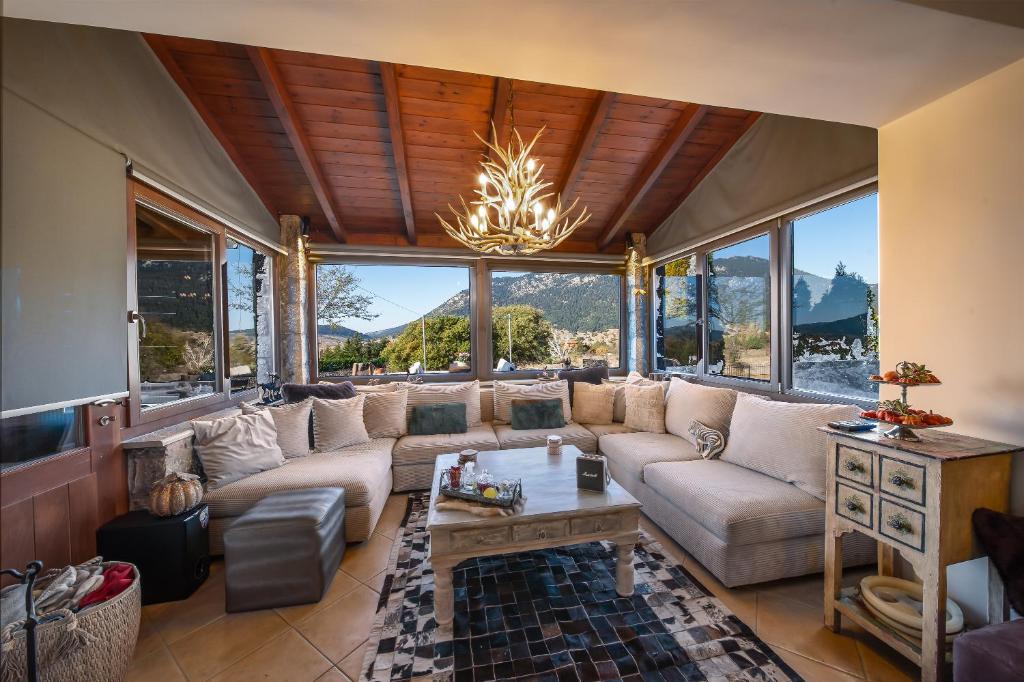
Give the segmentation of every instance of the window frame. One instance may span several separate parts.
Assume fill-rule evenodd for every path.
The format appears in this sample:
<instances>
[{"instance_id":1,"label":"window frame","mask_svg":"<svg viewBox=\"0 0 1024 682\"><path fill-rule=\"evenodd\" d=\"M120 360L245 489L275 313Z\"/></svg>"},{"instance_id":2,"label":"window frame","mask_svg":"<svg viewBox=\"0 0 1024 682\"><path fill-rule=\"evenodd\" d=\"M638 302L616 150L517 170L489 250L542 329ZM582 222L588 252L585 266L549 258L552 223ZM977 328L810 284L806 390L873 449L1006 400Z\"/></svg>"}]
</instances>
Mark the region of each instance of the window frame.
<instances>
[{"instance_id":1,"label":"window frame","mask_svg":"<svg viewBox=\"0 0 1024 682\"><path fill-rule=\"evenodd\" d=\"M439 372L421 375L425 383L447 383L471 381L518 380L536 379L543 370L526 370L504 373L495 372L491 338L491 273L497 271L615 274L620 277L619 316L619 368L609 368L610 376L625 376L628 371L628 308L626 304L627 286L625 264L610 264L590 263L574 265L526 259L486 256L477 256L441 258L426 256L409 256L337 255L322 253L310 256L307 278L307 317L313 333L309 335L309 351L311 359L311 381L349 381L357 385L367 384L371 379L403 380L409 376L405 372L372 376L340 377L321 376L319 372L319 352L316 329L316 266L321 265L389 265L463 267L469 269L471 349L471 371L467 373Z\"/></svg>"},{"instance_id":2,"label":"window frame","mask_svg":"<svg viewBox=\"0 0 1024 682\"><path fill-rule=\"evenodd\" d=\"M328 381L334 383L349 381L356 385L366 385L372 380L384 379L389 381L404 380L410 376L406 373L393 373L378 375L340 376L321 376L319 370L319 355L317 305L317 267L321 265L362 266L456 267L466 268L468 272L467 284L470 292L470 372L435 372L418 375L426 383L450 383L476 380L480 378L478 363L478 329L475 321L478 304L477 281L477 263L463 259L356 256L333 257L311 256L308 263L307 284L307 312L308 326L313 332L309 334L310 382Z\"/></svg>"},{"instance_id":3,"label":"window frame","mask_svg":"<svg viewBox=\"0 0 1024 682\"><path fill-rule=\"evenodd\" d=\"M863 406L874 406L875 401L866 399L794 388L792 382L792 312L793 224L797 220L879 192L877 180L861 186L818 199L798 208L729 234L651 261L649 273L654 291L655 270L659 267L691 256L695 258L700 284L700 304L698 315L701 357L695 374L677 374L703 383L730 387L746 391L788 396L801 400L824 402L840 401ZM771 367L769 382L711 374L707 371L708 349L707 321L708 317L708 289L707 254L758 236L769 234L769 265L772 309L770 315L770 345ZM657 347L656 338L658 303L653 294L650 299L648 315L648 350L652 372L657 370ZM676 374L665 372L668 377Z\"/></svg>"},{"instance_id":4,"label":"window frame","mask_svg":"<svg viewBox=\"0 0 1024 682\"><path fill-rule=\"evenodd\" d=\"M484 318L480 320L480 329L486 336L486 342L482 344L486 353L487 367L486 379L494 381L535 379L545 371L558 371L556 370L517 370L513 372L496 372L492 338L493 331L492 310L492 276L494 272L522 272L526 273L543 272L564 274L569 273L586 273L615 275L619 277L619 332L618 367L609 369L609 376L625 376L628 372L628 307L626 299L628 288L625 263L620 266L602 266L598 264L564 265L547 262L534 262L518 259L499 259L483 257L482 262L485 282L481 283Z\"/></svg>"},{"instance_id":5,"label":"window frame","mask_svg":"<svg viewBox=\"0 0 1024 682\"><path fill-rule=\"evenodd\" d=\"M140 324L127 323L128 380L129 390L126 412L127 427L136 427L162 422L174 417L183 417L256 396L259 388L230 392L229 353L226 240L230 238L266 256L270 262L270 284L273 304L270 311L273 340L273 372L277 372L280 355L276 297L277 282L276 255L272 250L193 207L130 176L127 183L127 311L138 311L136 206L140 203L192 228L211 235L213 242L213 289L214 335L216 387L213 393L179 401L143 411L141 407L141 381L139 361Z\"/></svg>"},{"instance_id":6,"label":"window frame","mask_svg":"<svg viewBox=\"0 0 1024 682\"><path fill-rule=\"evenodd\" d=\"M277 253L256 241L227 227L223 238L224 246L224 260L222 266L224 324L223 331L223 351L225 359L230 359L230 341L228 297L228 262L226 241L230 239L249 248L255 252L264 256L269 270L268 282L270 289L269 295L271 303L269 307L270 326L272 337L270 345L271 351L271 374L277 374L280 355L277 301ZM230 376L226 376L227 392L232 399L239 398L243 399L256 397L259 391L258 382L255 388L232 391L230 387ZM230 374L229 362L225 373Z\"/></svg>"}]
</instances>

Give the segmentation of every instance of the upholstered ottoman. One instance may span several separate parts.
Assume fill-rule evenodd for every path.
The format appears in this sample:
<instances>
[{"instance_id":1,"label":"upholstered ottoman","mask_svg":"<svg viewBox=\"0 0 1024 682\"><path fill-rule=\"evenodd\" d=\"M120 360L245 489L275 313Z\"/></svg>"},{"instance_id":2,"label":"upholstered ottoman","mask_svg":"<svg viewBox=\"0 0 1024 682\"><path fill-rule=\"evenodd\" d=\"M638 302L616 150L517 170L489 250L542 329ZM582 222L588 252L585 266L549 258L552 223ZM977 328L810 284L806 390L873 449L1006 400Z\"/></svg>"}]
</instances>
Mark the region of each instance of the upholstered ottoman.
<instances>
[{"instance_id":1,"label":"upholstered ottoman","mask_svg":"<svg viewBox=\"0 0 1024 682\"><path fill-rule=\"evenodd\" d=\"M224 535L225 557L226 611L233 612L309 603L320 600L333 579L345 550L344 513L344 488L311 488L272 494L260 501L230 525Z\"/></svg>"}]
</instances>

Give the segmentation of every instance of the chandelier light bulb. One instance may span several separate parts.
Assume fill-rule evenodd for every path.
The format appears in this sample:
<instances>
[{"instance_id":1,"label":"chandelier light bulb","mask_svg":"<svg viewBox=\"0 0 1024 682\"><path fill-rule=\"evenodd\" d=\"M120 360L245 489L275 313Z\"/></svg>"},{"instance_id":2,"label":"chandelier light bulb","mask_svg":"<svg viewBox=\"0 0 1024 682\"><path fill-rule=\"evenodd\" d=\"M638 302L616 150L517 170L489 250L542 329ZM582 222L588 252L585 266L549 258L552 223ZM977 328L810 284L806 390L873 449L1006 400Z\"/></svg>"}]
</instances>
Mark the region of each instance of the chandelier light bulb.
<instances>
[{"instance_id":1,"label":"chandelier light bulb","mask_svg":"<svg viewBox=\"0 0 1024 682\"><path fill-rule=\"evenodd\" d=\"M487 177L484 173L481 173L478 177L479 182L482 186L486 186L488 182L488 178Z\"/></svg>"},{"instance_id":2,"label":"chandelier light bulb","mask_svg":"<svg viewBox=\"0 0 1024 682\"><path fill-rule=\"evenodd\" d=\"M471 218L471 222L474 227L477 227L479 224L479 220L477 216L478 215L472 215Z\"/></svg>"},{"instance_id":3,"label":"chandelier light bulb","mask_svg":"<svg viewBox=\"0 0 1024 682\"><path fill-rule=\"evenodd\" d=\"M549 222L553 222L555 218L555 213L554 209L549 209L547 215L547 221Z\"/></svg>"},{"instance_id":4,"label":"chandelier light bulb","mask_svg":"<svg viewBox=\"0 0 1024 682\"><path fill-rule=\"evenodd\" d=\"M536 165L534 159L530 159L529 158L526 164L526 167L528 171L533 171Z\"/></svg>"},{"instance_id":5,"label":"chandelier light bulb","mask_svg":"<svg viewBox=\"0 0 1024 682\"><path fill-rule=\"evenodd\" d=\"M481 218L485 218L486 216L486 209L482 204L478 209L478 213Z\"/></svg>"}]
</instances>

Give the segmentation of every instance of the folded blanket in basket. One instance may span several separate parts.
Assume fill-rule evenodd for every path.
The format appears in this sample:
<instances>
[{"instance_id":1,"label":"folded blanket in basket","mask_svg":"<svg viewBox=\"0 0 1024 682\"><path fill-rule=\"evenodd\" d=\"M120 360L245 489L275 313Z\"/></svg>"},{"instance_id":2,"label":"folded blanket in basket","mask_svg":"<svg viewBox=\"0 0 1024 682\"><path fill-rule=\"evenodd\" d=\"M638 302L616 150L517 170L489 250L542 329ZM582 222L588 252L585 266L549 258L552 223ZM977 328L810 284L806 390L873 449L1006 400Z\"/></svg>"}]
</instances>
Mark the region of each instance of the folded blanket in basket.
<instances>
[{"instance_id":1,"label":"folded blanket in basket","mask_svg":"<svg viewBox=\"0 0 1024 682\"><path fill-rule=\"evenodd\" d=\"M132 585L135 578L131 564L115 564L104 571L102 576L103 580L102 585L85 596L79 603L79 608L84 608L90 605L108 600L116 596Z\"/></svg>"}]
</instances>

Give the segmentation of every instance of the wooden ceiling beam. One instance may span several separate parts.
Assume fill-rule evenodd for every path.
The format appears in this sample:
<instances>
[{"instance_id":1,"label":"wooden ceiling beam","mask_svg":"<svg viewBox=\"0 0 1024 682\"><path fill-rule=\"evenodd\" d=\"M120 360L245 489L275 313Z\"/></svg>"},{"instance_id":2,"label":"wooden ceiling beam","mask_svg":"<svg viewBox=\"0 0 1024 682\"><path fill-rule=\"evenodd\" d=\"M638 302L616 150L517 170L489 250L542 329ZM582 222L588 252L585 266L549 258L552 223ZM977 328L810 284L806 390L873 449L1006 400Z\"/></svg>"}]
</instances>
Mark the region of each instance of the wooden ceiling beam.
<instances>
[{"instance_id":1,"label":"wooden ceiling beam","mask_svg":"<svg viewBox=\"0 0 1024 682\"><path fill-rule=\"evenodd\" d=\"M276 221L280 214L267 196L257 176L244 159L224 129L206 105L175 59L170 49L161 36L149 34L142 34L145 40L168 73L188 99L207 127L220 144L240 173Z\"/></svg>"},{"instance_id":2,"label":"wooden ceiling beam","mask_svg":"<svg viewBox=\"0 0 1024 682\"><path fill-rule=\"evenodd\" d=\"M568 201L568 198L574 191L585 161L594 149L597 137L615 97L615 93L609 92L600 92L595 100L582 130L577 140L565 172L561 181L558 193L563 203Z\"/></svg>"},{"instance_id":3,"label":"wooden ceiling beam","mask_svg":"<svg viewBox=\"0 0 1024 682\"><path fill-rule=\"evenodd\" d=\"M506 132L506 124L505 117L507 104L512 90L512 79L498 77L495 82L495 92L492 106L491 119L493 126L490 131L490 141L492 145L501 146L504 137ZM489 152L488 157L493 153Z\"/></svg>"},{"instance_id":4,"label":"wooden ceiling beam","mask_svg":"<svg viewBox=\"0 0 1024 682\"><path fill-rule=\"evenodd\" d=\"M690 181L678 197L674 199L666 212L650 227L655 230L670 217L705 178L755 123L761 115L759 112L751 112L744 120L733 139L720 147L700 171Z\"/></svg>"},{"instance_id":5,"label":"wooden ceiling beam","mask_svg":"<svg viewBox=\"0 0 1024 682\"><path fill-rule=\"evenodd\" d=\"M268 48L246 46L247 53L259 76L274 109L297 156L325 216L337 241L342 242L346 241L346 234L341 222L329 187L317 162L307 137L302 127L301 120L272 56Z\"/></svg>"},{"instance_id":6,"label":"wooden ceiling beam","mask_svg":"<svg viewBox=\"0 0 1024 682\"><path fill-rule=\"evenodd\" d=\"M598 243L599 249L604 250L609 246L623 228L630 216L656 182L662 172L700 123L708 111L708 106L691 104L685 108L659 145L651 155L643 169L633 182L623 199L613 214Z\"/></svg>"},{"instance_id":7,"label":"wooden ceiling beam","mask_svg":"<svg viewBox=\"0 0 1024 682\"><path fill-rule=\"evenodd\" d=\"M394 64L384 62L380 62L379 67L385 99L393 157L405 223L406 236L411 246L416 244L416 230L409 176L406 160L405 138L401 115L396 72Z\"/></svg>"}]
</instances>

